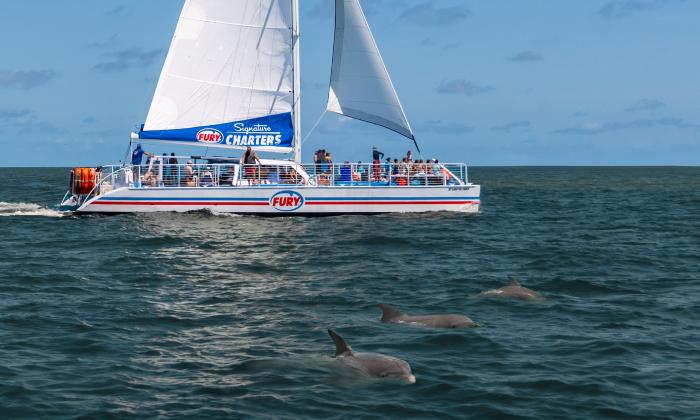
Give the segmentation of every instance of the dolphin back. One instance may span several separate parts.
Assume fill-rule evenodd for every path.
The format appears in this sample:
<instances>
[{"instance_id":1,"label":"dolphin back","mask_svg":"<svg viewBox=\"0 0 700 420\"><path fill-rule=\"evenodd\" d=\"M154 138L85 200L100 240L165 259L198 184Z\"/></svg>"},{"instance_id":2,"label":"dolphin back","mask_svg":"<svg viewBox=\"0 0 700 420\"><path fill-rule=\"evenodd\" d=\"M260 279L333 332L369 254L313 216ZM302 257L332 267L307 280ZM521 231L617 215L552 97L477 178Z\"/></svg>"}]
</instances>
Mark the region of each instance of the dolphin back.
<instances>
[{"instance_id":1,"label":"dolphin back","mask_svg":"<svg viewBox=\"0 0 700 420\"><path fill-rule=\"evenodd\" d=\"M347 344L344 339L332 330L328 328L328 332L334 343L336 347L336 351L335 355L336 357L345 353L352 353L352 349Z\"/></svg>"},{"instance_id":2,"label":"dolphin back","mask_svg":"<svg viewBox=\"0 0 700 420\"><path fill-rule=\"evenodd\" d=\"M383 313L382 316L381 321L386 322L390 322L395 321L405 316L405 313L402 312L390 305L382 303L378 305L381 309Z\"/></svg>"}]
</instances>

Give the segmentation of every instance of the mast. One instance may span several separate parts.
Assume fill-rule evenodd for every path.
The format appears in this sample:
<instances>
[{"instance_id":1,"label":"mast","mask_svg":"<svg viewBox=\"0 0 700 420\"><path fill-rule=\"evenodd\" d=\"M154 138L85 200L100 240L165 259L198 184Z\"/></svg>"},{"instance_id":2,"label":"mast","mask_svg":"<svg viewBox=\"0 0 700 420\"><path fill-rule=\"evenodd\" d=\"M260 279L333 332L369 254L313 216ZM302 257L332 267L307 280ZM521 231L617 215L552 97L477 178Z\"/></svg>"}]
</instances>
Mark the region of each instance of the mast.
<instances>
[{"instance_id":1,"label":"mast","mask_svg":"<svg viewBox=\"0 0 700 420\"><path fill-rule=\"evenodd\" d=\"M292 10L293 16L293 25L292 29L293 37L293 105L294 123L294 159L295 163L301 163L301 117L300 113L301 109L300 98L301 89L300 54L299 12L299 0L293 0L293 6Z\"/></svg>"}]
</instances>

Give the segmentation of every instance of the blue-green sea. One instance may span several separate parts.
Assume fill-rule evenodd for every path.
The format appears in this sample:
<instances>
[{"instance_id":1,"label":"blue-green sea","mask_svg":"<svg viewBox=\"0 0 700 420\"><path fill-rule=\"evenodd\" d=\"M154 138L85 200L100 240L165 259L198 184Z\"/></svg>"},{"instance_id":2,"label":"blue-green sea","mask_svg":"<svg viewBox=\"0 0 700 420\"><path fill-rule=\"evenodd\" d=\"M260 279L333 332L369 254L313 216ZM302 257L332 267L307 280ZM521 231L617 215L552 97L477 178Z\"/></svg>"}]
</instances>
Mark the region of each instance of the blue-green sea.
<instances>
[{"instance_id":1,"label":"blue-green sea","mask_svg":"<svg viewBox=\"0 0 700 420\"><path fill-rule=\"evenodd\" d=\"M482 184L483 208L478 215L448 214L265 218L204 213L97 216L64 216L55 209L67 186L68 169L0 169L0 359L0 418L335 418L408 417L437 418L589 418L593 417L698 418L700 411L700 168L664 167L479 167L470 169L471 181ZM339 375L327 329L334 328L357 351L381 352L409 361L418 382L411 385ZM480 329L444 330L381 323L377 303L389 303L411 314L462 313L480 324ZM544 303L480 298L478 292L506 285L509 275L548 298Z\"/></svg>"}]
</instances>

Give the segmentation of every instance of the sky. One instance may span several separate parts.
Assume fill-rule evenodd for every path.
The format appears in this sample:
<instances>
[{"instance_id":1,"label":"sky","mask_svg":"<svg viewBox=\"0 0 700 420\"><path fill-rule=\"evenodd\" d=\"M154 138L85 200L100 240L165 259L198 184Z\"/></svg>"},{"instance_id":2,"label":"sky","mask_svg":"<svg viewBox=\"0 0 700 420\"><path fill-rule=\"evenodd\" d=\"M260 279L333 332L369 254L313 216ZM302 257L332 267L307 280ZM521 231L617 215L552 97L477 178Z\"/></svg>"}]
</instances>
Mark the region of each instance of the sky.
<instances>
[{"instance_id":1,"label":"sky","mask_svg":"<svg viewBox=\"0 0 700 420\"><path fill-rule=\"evenodd\" d=\"M700 0L361 0L367 17L403 106L425 157L477 165L700 165L700 25ZM118 163L125 156L130 132L144 122L183 0L25 0L3 2L0 17L0 166L70 166ZM410 140L383 128L325 113L333 38L333 0L301 0L302 129L304 162L320 147L332 151L336 160L369 160L373 144L392 157L402 157L411 146ZM203 151L148 145L147 150L156 152L199 153ZM241 152L218 149L207 153L238 156ZM321 116L317 129L307 135Z\"/></svg>"}]
</instances>

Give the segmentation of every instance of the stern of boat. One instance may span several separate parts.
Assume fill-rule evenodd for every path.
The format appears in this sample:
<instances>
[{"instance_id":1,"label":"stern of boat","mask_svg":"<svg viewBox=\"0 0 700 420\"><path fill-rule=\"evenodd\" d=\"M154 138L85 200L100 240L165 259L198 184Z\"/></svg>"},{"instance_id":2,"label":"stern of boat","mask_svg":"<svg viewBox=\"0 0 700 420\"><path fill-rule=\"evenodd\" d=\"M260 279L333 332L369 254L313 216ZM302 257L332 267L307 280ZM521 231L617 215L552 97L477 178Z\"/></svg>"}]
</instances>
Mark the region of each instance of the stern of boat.
<instances>
[{"instance_id":1,"label":"stern of boat","mask_svg":"<svg viewBox=\"0 0 700 420\"><path fill-rule=\"evenodd\" d=\"M69 176L69 188L58 207L60 211L74 212L78 211L88 202L106 193L115 189L133 184L133 175L130 167L113 167L78 167L71 169Z\"/></svg>"}]
</instances>

